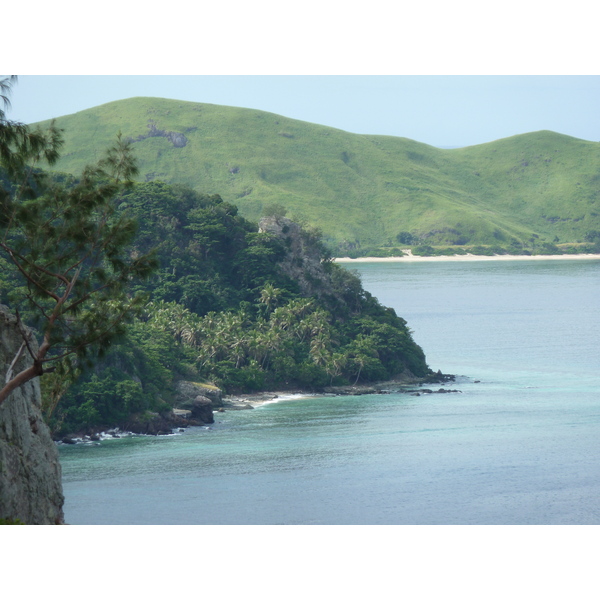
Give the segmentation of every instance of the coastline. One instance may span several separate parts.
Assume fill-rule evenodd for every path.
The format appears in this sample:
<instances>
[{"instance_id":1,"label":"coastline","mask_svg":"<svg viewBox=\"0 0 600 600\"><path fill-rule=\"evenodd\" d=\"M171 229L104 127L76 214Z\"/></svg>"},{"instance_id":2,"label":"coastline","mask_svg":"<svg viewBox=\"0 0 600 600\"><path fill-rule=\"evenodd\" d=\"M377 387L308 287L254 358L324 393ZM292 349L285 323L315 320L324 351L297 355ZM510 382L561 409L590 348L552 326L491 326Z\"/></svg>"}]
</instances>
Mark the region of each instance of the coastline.
<instances>
[{"instance_id":1,"label":"coastline","mask_svg":"<svg viewBox=\"0 0 600 600\"><path fill-rule=\"evenodd\" d=\"M237 394L224 397L222 406L216 408L214 413L232 410L239 410L255 408L266 404L282 402L288 400L300 399L319 395L319 394L308 392L302 392L274 391L272 392L260 392L244 394Z\"/></svg>"},{"instance_id":2,"label":"coastline","mask_svg":"<svg viewBox=\"0 0 600 600\"><path fill-rule=\"evenodd\" d=\"M440 373L427 377L420 378L414 377L401 378L367 384L362 384L342 386L328 386L319 392L309 391L279 391L238 394L224 397L222 406L218 407L215 412L231 410L250 409L267 404L314 397L324 397L375 394L386 394L394 392L413 393L427 385L434 387L440 386L435 392L427 388L421 389L425 393L444 393L449 391L444 386L449 383L456 383L456 376Z\"/></svg>"},{"instance_id":3,"label":"coastline","mask_svg":"<svg viewBox=\"0 0 600 600\"><path fill-rule=\"evenodd\" d=\"M460 390L443 387L448 383L455 383L456 375L445 375L440 372L428 378L415 378L411 377L396 379L370 384L362 384L342 386L328 386L319 392L309 391L273 391L231 395L223 397L222 403L212 409L214 414L230 411L254 409L267 404L317 397L376 394L388 394L394 392L400 392L418 395L429 393L440 393L459 392ZM190 411L173 409L171 417L160 417L160 426L151 431L142 431L125 424L94 430L72 432L53 439L57 445L71 445L85 443L98 445L100 441L135 436L177 435L189 427L201 427L210 428L214 421L204 422L181 415ZM425 385L442 386L435 390L422 387Z\"/></svg>"},{"instance_id":4,"label":"coastline","mask_svg":"<svg viewBox=\"0 0 600 600\"><path fill-rule=\"evenodd\" d=\"M334 262L345 263L376 262L459 262L482 261L516 261L539 260L600 260L600 254L573 254L551 255L495 255L491 256L483 255L473 255L469 254L463 255L439 256L416 256L411 253L404 256L388 257L365 257L353 258L345 257L333 258Z\"/></svg>"}]
</instances>

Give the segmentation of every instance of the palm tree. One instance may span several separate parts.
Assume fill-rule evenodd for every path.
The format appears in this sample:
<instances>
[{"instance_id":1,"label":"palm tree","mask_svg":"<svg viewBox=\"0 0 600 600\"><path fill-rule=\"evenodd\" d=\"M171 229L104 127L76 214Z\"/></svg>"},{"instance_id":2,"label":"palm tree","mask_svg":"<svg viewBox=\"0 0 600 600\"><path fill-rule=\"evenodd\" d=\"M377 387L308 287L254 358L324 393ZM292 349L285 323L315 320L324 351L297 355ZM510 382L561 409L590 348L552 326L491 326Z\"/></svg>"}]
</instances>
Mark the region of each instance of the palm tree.
<instances>
[{"instance_id":1,"label":"palm tree","mask_svg":"<svg viewBox=\"0 0 600 600\"><path fill-rule=\"evenodd\" d=\"M267 313L270 313L272 308L274 308L277 304L278 300L282 293L282 290L274 287L271 283L266 283L261 291L260 300L259 300L261 304L265 305Z\"/></svg>"},{"instance_id":2,"label":"palm tree","mask_svg":"<svg viewBox=\"0 0 600 600\"><path fill-rule=\"evenodd\" d=\"M340 353L330 354L330 358L326 365L326 371L330 376L330 385L333 381L334 377L341 375L347 363L347 358L344 354Z\"/></svg>"},{"instance_id":3,"label":"palm tree","mask_svg":"<svg viewBox=\"0 0 600 600\"><path fill-rule=\"evenodd\" d=\"M329 348L330 344L330 338L322 333L311 340L309 353L313 361L318 365L323 365L327 363L330 356Z\"/></svg>"}]
</instances>

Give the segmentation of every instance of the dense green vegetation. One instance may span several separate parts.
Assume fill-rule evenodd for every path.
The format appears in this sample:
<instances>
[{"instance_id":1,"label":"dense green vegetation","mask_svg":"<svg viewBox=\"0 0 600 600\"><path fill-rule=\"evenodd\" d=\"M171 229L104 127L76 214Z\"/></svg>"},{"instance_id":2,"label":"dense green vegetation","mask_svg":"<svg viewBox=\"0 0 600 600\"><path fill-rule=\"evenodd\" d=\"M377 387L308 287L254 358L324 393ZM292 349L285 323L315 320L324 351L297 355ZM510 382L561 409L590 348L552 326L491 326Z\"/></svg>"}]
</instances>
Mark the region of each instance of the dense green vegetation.
<instances>
[{"instance_id":1,"label":"dense green vegetation","mask_svg":"<svg viewBox=\"0 0 600 600\"><path fill-rule=\"evenodd\" d=\"M119 135L106 153L82 167L81 175L47 174L39 168L55 164L63 147L62 131L54 125L33 130L10 121L0 111L0 301L15 311L24 342L7 369L6 384L0 391L0 402L31 378L42 377L43 408L55 432L97 428L125 423L132 417L153 419L152 414L171 411L176 380L214 382L227 392L278 389L323 389L326 385L366 382L393 378L434 376L404 321L365 291L356 276L333 263L317 229L303 228L285 217L286 206L273 203L260 227L239 215L237 207L216 195L203 195L186 186L171 186L158 181L133 184L132 178L138 173L131 142ZM152 124L150 138L163 137L178 148L186 146L177 133L160 131ZM0 80L3 101L7 104L13 78Z\"/></svg>"},{"instance_id":2,"label":"dense green vegetation","mask_svg":"<svg viewBox=\"0 0 600 600\"><path fill-rule=\"evenodd\" d=\"M292 217L320 227L326 234L324 241L336 255L386 255L410 246L500 249L514 253L543 251L543 244L570 244L587 243L590 232L600 231L600 144L543 130L466 148L443 150L403 138L353 134L260 111L153 98L136 98L111 103L57 119L58 125L65 130L65 147L56 169L77 174L85 164L95 160L120 129L132 140L140 164L140 181L160 180L187 185L202 193L220 194L224 201L238 206L243 217L256 221L272 203L284 206Z\"/></svg>"},{"instance_id":3,"label":"dense green vegetation","mask_svg":"<svg viewBox=\"0 0 600 600\"><path fill-rule=\"evenodd\" d=\"M282 216L274 219L301 240L264 231L238 214L237 208L215 195L202 195L186 187L153 182L137 184L118 195L114 203L117 211L137 221L138 229L129 252L133 258L155 248L159 268L148 280L136 282L130 293L147 293L151 301L129 327L126 338L112 343L105 356L91 368L73 374L66 369L42 379L46 408L56 432L106 426L125 422L132 413L166 410L171 406L175 382L180 379L214 382L228 392L286 389L320 390L329 385L343 385L384 380L400 376L427 376L430 372L421 348L414 343L405 321L366 292L355 275L332 262L316 231L302 230ZM282 267L285 261L312 275L307 279L291 276ZM1 275L2 302L10 302L8 274ZM298 242L311 249L305 254L294 251ZM79 375L75 384L68 388L71 375Z\"/></svg>"}]
</instances>

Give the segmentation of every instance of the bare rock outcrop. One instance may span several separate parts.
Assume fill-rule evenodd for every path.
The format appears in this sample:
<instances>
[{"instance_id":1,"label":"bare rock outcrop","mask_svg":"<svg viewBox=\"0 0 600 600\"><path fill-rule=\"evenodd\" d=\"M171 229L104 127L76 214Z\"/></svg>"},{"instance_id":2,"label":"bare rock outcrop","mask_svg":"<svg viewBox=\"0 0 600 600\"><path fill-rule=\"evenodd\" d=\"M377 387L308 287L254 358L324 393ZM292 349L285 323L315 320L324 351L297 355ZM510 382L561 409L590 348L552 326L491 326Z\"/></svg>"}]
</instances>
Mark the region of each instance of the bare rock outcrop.
<instances>
[{"instance_id":1,"label":"bare rock outcrop","mask_svg":"<svg viewBox=\"0 0 600 600\"><path fill-rule=\"evenodd\" d=\"M176 385L176 392L175 407L179 409L191 411L191 417L204 423L210 424L214 422L213 412L214 408L223 406L222 391L215 386L188 381L179 381Z\"/></svg>"},{"instance_id":2,"label":"bare rock outcrop","mask_svg":"<svg viewBox=\"0 0 600 600\"><path fill-rule=\"evenodd\" d=\"M315 295L319 297L330 289L330 278L323 268L321 252L318 238L287 217L275 216L261 218L258 229L262 233L269 233L278 237L289 250L285 257L279 265L280 270L286 275L298 283L302 296L309 297Z\"/></svg>"},{"instance_id":3,"label":"bare rock outcrop","mask_svg":"<svg viewBox=\"0 0 600 600\"><path fill-rule=\"evenodd\" d=\"M62 524L64 520L62 484L58 450L42 417L39 379L35 378L17 389L0 405L0 519L17 520L27 524ZM4 383L9 366L19 350L22 340L16 319L5 306L0 305L0 382ZM25 351L14 368L19 370L32 362Z\"/></svg>"}]
</instances>

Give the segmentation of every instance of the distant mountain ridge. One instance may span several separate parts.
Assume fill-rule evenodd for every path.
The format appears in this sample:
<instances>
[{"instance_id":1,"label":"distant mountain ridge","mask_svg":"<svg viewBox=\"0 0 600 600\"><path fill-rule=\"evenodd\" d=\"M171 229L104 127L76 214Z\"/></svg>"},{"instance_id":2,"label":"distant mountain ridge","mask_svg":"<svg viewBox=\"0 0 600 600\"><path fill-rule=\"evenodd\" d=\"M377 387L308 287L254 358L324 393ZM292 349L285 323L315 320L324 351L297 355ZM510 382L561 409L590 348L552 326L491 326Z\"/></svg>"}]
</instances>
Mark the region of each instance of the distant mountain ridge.
<instances>
[{"instance_id":1,"label":"distant mountain ridge","mask_svg":"<svg viewBox=\"0 0 600 600\"><path fill-rule=\"evenodd\" d=\"M442 149L401 137L354 134L257 110L155 98L135 98L113 102L56 119L58 126L64 129L63 157L54 169L75 174L99 156L119 131L132 140L139 161L141 181L159 180L187 185L202 193L215 194L238 206L245 217L257 221L265 209L274 203L285 207L290 215L322 228L327 242L340 253L358 248L417 243L459 245L469 244L526 245L538 242L584 242L591 232L600 231L600 144L548 131L528 133L466 148Z\"/></svg>"}]
</instances>

